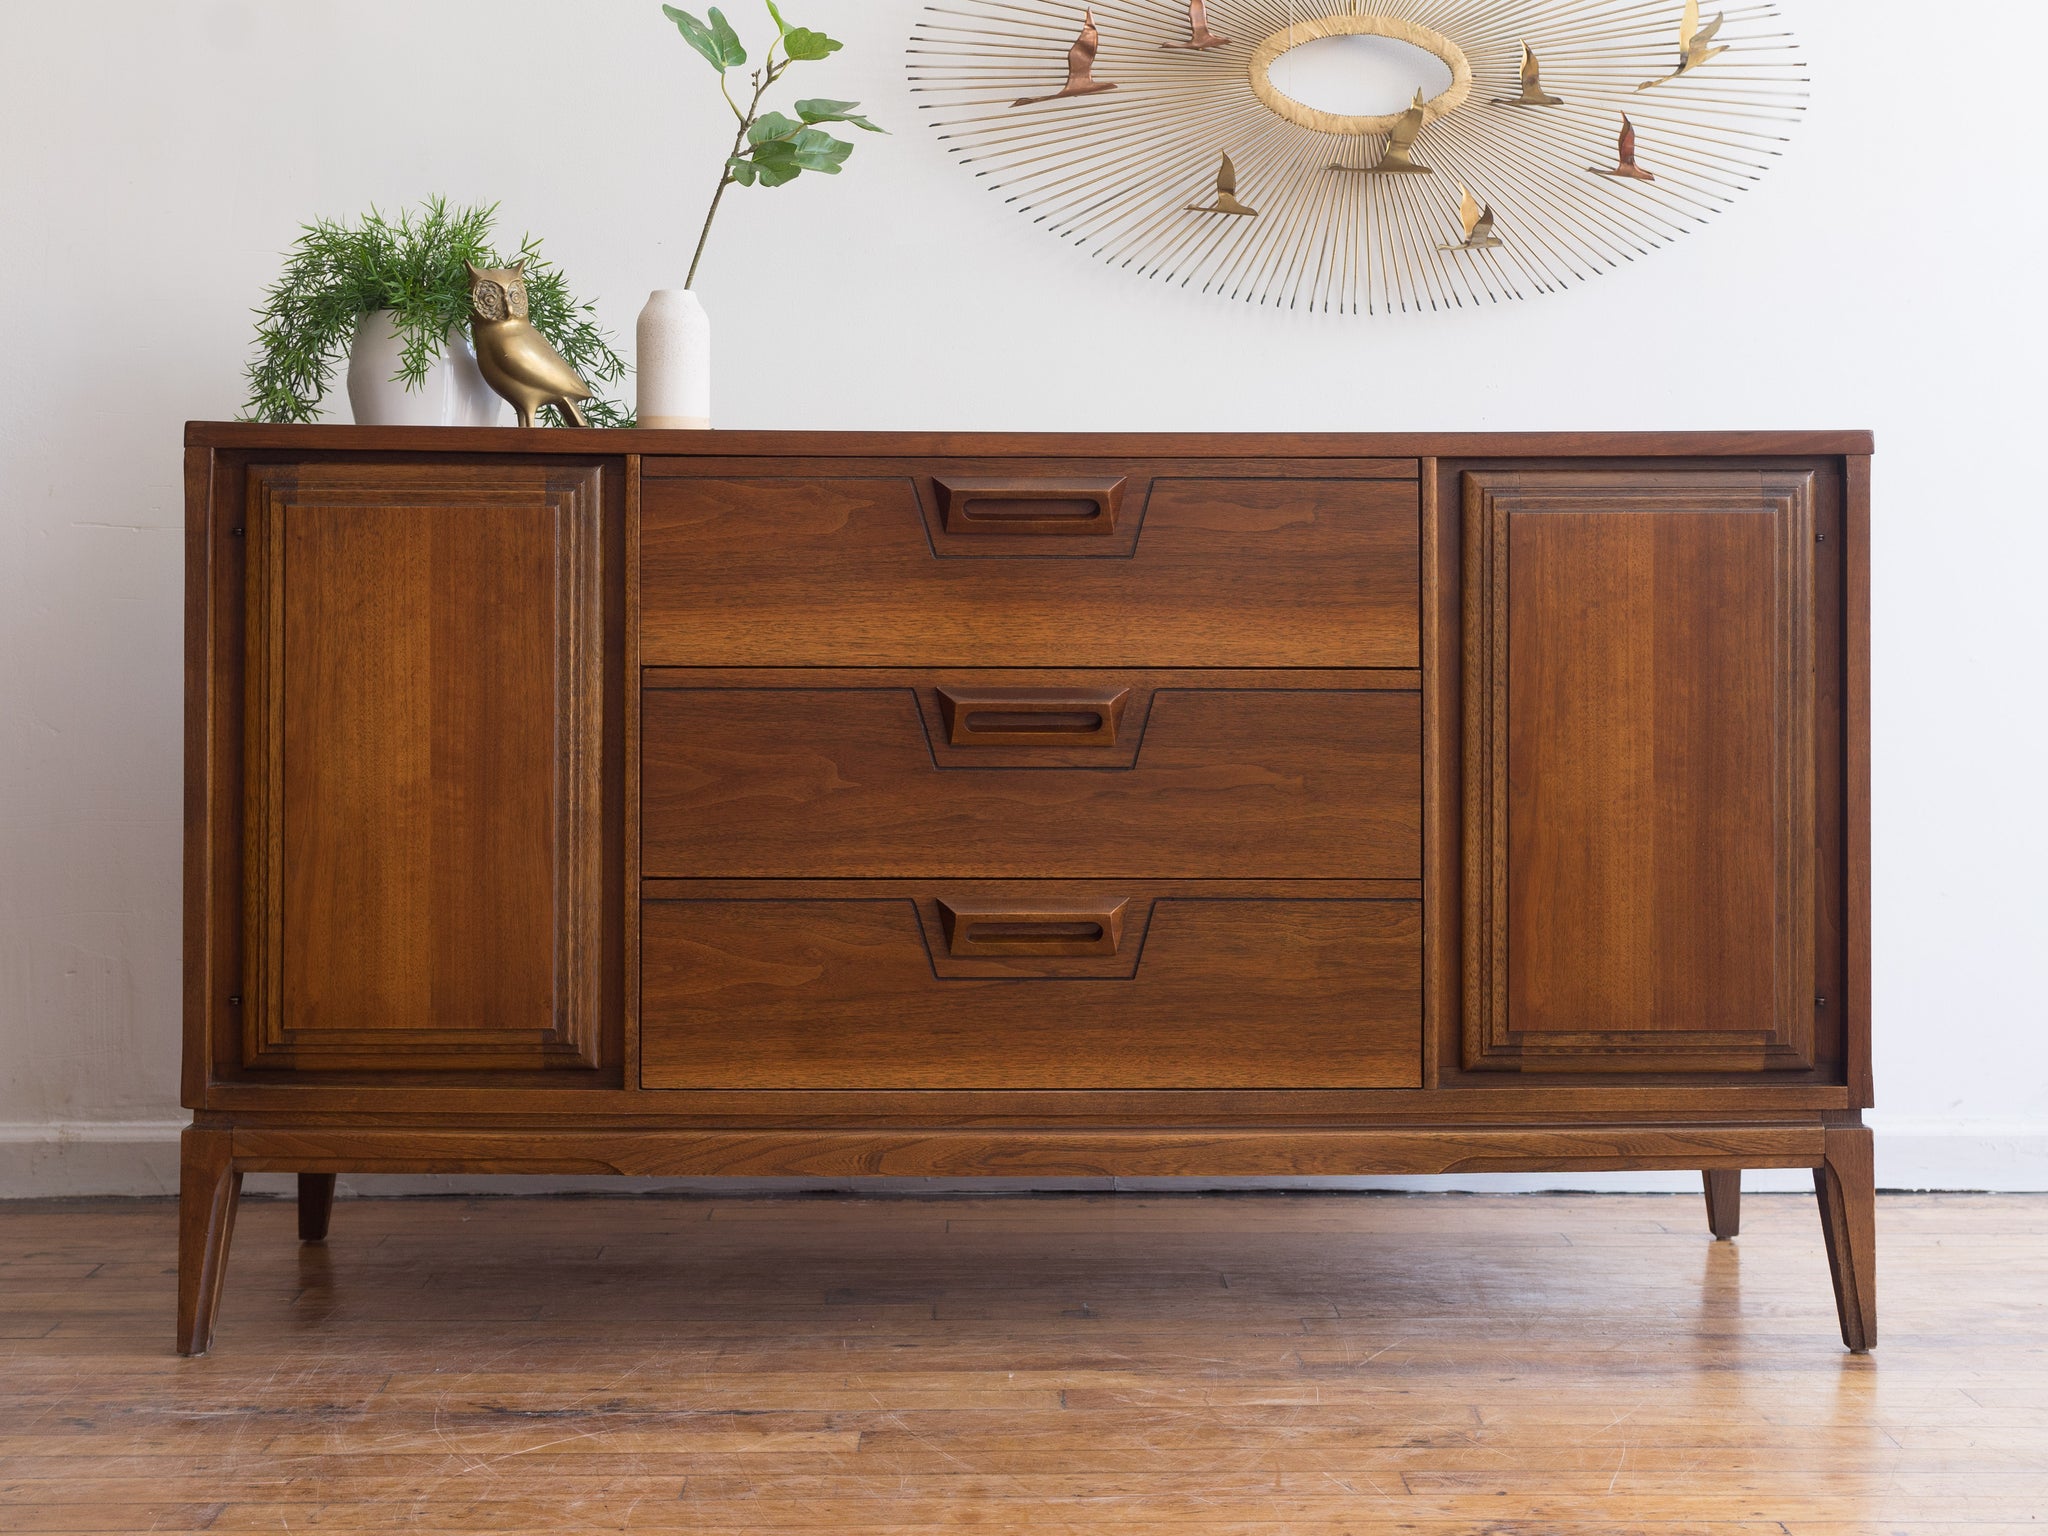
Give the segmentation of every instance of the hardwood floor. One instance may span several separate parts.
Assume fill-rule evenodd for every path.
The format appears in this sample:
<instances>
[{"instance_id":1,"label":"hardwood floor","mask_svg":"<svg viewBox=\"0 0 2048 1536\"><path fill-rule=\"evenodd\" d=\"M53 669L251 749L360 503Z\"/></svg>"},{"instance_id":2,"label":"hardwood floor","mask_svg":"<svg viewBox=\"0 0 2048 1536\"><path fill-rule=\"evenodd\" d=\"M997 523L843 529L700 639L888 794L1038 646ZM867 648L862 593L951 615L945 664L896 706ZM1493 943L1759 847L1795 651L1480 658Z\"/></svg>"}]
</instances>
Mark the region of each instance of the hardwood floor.
<instances>
[{"instance_id":1,"label":"hardwood floor","mask_svg":"<svg viewBox=\"0 0 2048 1536\"><path fill-rule=\"evenodd\" d=\"M1812 1197L1749 1195L1736 1242L1712 1242L1700 1197L1123 1196L930 1199L357 1200L336 1204L329 1243L300 1247L290 1202L246 1201L212 1356L173 1355L175 1206L165 1201L0 1204L0 1531L582 1532L983 1531L1184 1533L1411 1532L1418 1535L1996 1533L2048 1530L2048 1198L1886 1197L1877 1211L1886 1332L1871 1357L1842 1352Z\"/></svg>"}]
</instances>

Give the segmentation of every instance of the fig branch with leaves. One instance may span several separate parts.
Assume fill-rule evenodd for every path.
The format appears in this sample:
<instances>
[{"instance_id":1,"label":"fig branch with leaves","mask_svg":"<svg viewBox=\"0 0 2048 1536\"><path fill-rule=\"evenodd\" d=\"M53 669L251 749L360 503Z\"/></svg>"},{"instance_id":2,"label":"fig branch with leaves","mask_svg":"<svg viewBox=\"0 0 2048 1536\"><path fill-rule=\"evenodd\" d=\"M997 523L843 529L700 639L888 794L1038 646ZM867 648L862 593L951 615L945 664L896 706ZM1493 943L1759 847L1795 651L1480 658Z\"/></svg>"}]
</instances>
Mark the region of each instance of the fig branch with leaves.
<instances>
[{"instance_id":1,"label":"fig branch with leaves","mask_svg":"<svg viewBox=\"0 0 2048 1536\"><path fill-rule=\"evenodd\" d=\"M777 110L762 111L763 97L795 63L821 61L844 45L820 32L786 24L773 0L763 0L778 33L749 77L752 97L743 111L728 88L727 71L746 65L749 58L734 28L718 8L709 9L705 21L666 3L661 8L687 42L718 71L720 89L737 122L737 132L706 215L685 283L691 288L725 190L732 185L776 187L796 179L803 171L836 175L855 146L815 125L843 122L870 132L885 132L857 111L859 103L811 97L794 102L795 120Z\"/></svg>"}]
</instances>

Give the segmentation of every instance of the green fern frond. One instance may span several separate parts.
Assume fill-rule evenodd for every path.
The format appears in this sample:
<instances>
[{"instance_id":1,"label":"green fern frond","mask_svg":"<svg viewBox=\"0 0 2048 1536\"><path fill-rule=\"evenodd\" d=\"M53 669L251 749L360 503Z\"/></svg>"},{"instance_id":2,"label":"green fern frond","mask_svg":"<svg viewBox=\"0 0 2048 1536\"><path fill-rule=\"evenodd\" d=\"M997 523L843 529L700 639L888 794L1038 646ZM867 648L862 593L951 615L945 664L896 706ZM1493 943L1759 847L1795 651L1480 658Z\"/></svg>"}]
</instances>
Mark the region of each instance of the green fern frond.
<instances>
[{"instance_id":1,"label":"green fern frond","mask_svg":"<svg viewBox=\"0 0 2048 1536\"><path fill-rule=\"evenodd\" d=\"M391 220L374 206L353 225L323 219L304 226L257 315L257 354L247 368L249 394L241 419L277 423L313 423L365 312L391 309L402 350L397 377L409 389L422 388L451 328L467 327L469 312L468 262L480 268L511 266L489 247L497 205L451 208L437 195ZM584 405L593 425L631 425L631 407L603 396L600 386L620 383L628 370L587 304L574 298L564 273L541 256L539 240L522 236L517 259L525 259L531 322L600 395Z\"/></svg>"}]
</instances>

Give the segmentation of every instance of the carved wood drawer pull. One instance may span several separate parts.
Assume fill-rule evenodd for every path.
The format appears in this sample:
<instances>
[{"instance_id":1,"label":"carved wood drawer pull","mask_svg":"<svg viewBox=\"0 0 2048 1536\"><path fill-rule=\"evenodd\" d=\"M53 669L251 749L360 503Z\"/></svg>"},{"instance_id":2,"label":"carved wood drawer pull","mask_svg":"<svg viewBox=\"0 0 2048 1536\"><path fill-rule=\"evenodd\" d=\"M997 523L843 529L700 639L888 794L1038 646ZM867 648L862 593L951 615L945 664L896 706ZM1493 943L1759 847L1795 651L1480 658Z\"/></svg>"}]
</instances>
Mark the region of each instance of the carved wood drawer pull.
<instances>
[{"instance_id":1,"label":"carved wood drawer pull","mask_svg":"<svg viewBox=\"0 0 2048 1536\"><path fill-rule=\"evenodd\" d=\"M1114 746L1130 689L984 688L939 687L935 690L951 747Z\"/></svg>"},{"instance_id":2,"label":"carved wood drawer pull","mask_svg":"<svg viewBox=\"0 0 2048 1536\"><path fill-rule=\"evenodd\" d=\"M987 905L953 902L937 900L949 954L957 958L996 958L1026 956L1115 956L1120 942L1125 899L1110 905L1052 905L1024 910L1015 904Z\"/></svg>"},{"instance_id":3,"label":"carved wood drawer pull","mask_svg":"<svg viewBox=\"0 0 2048 1536\"><path fill-rule=\"evenodd\" d=\"M1122 477L1081 477L1063 480L1028 477L981 478L934 478L944 529L949 534L1104 536L1113 534L1126 480Z\"/></svg>"}]
</instances>

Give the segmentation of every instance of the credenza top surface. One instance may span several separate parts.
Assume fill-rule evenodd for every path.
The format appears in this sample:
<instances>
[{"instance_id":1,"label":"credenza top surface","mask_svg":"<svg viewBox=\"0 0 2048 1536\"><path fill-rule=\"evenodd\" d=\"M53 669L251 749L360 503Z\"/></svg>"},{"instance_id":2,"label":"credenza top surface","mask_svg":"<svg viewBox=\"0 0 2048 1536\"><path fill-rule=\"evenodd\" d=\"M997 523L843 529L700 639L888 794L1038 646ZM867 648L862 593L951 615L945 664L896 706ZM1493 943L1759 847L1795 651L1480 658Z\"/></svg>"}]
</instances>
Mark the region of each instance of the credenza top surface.
<instances>
[{"instance_id":1,"label":"credenza top surface","mask_svg":"<svg viewBox=\"0 0 2048 1536\"><path fill-rule=\"evenodd\" d=\"M1868 431L1250 433L936 432L384 427L341 425L287 426L195 420L186 424L186 447L272 452L422 452L578 455L738 456L1071 456L1079 452L1113 452L1154 456L1246 455L1313 458L1635 458L1793 457L1872 454L1874 436Z\"/></svg>"}]
</instances>

